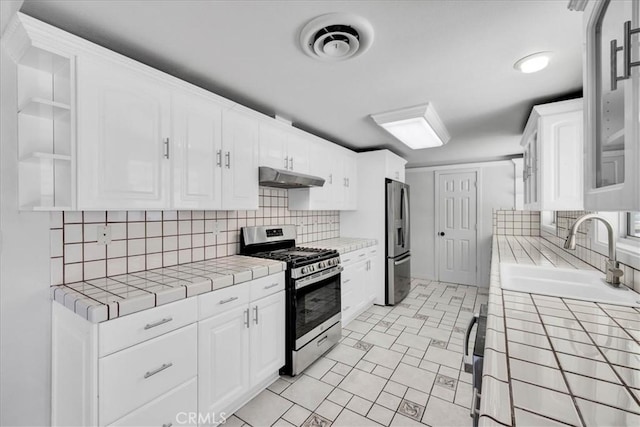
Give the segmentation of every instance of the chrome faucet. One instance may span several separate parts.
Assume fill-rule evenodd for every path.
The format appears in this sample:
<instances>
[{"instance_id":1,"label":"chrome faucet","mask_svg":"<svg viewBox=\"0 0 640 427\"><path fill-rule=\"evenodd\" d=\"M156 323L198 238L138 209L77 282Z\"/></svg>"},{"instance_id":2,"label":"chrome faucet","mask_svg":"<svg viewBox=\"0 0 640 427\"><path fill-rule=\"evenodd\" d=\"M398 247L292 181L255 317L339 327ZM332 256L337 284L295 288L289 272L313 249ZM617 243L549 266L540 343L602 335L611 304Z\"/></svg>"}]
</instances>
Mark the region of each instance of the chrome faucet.
<instances>
[{"instance_id":1,"label":"chrome faucet","mask_svg":"<svg viewBox=\"0 0 640 427\"><path fill-rule=\"evenodd\" d=\"M585 214L577 219L570 229L564 245L565 249L576 250L576 235L578 227L587 220L592 219L601 221L606 226L608 234L608 240L609 256L606 262L606 282L618 288L620 284L620 279L623 275L623 270L619 269L619 264L616 260L616 246L613 229L610 223L604 218L595 214Z\"/></svg>"}]
</instances>

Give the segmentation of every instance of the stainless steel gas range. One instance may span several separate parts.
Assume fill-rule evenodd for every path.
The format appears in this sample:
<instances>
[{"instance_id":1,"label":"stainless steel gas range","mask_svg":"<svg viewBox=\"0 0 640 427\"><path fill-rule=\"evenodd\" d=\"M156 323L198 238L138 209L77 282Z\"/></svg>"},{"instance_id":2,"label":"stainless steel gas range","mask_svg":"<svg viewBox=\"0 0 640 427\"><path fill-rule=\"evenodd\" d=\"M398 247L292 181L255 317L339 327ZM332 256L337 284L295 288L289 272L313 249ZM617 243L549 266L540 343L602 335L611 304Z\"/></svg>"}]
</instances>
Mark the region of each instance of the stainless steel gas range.
<instances>
[{"instance_id":1,"label":"stainless steel gas range","mask_svg":"<svg viewBox=\"0 0 640 427\"><path fill-rule=\"evenodd\" d=\"M241 254L283 261L287 262L286 279L286 363L280 373L295 376L301 372L340 340L342 332L341 323L341 291L340 286L342 269L339 254L332 250L295 247L296 229L294 225L243 227L241 231Z\"/></svg>"}]
</instances>

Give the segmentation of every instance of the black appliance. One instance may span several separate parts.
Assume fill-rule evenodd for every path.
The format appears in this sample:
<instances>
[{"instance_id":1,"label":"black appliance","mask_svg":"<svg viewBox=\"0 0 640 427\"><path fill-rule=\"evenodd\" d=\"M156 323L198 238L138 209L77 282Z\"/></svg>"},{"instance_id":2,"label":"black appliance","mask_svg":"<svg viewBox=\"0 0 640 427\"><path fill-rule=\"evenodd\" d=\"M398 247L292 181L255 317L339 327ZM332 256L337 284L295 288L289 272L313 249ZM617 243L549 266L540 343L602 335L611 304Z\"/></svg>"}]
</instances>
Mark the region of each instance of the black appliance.
<instances>
[{"instance_id":1,"label":"black appliance","mask_svg":"<svg viewBox=\"0 0 640 427\"><path fill-rule=\"evenodd\" d=\"M293 376L297 375L338 342L342 336L341 319L341 273L343 269L337 251L333 250L295 247L296 229L294 225L242 227L240 254L282 261L287 263L286 278L286 329L285 334L286 350L286 363L279 373Z\"/></svg>"},{"instance_id":2,"label":"black appliance","mask_svg":"<svg viewBox=\"0 0 640 427\"><path fill-rule=\"evenodd\" d=\"M484 304L480 306L479 313L474 315L470 321L465 335L464 346L464 366L465 372L472 374L472 400L470 410L470 415L473 419L473 426L477 427L479 420L479 414L482 385L482 380L483 362L485 345L487 314L487 305ZM469 355L469 339L475 324L477 324L477 330L472 355Z\"/></svg>"}]
</instances>

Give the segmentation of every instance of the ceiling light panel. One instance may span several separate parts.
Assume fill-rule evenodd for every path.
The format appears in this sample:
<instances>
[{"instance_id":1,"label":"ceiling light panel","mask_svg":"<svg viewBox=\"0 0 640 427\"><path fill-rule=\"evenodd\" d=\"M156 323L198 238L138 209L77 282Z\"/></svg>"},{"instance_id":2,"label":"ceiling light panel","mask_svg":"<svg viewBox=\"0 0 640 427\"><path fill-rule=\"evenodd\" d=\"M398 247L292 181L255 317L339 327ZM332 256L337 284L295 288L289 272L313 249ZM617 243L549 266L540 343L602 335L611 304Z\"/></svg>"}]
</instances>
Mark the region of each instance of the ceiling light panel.
<instances>
[{"instance_id":1,"label":"ceiling light panel","mask_svg":"<svg viewBox=\"0 0 640 427\"><path fill-rule=\"evenodd\" d=\"M450 140L450 136L443 123L436 112L432 104L429 103L418 106L374 115L371 116L376 123L396 138L412 149L419 149L436 147L444 145Z\"/></svg>"}]
</instances>

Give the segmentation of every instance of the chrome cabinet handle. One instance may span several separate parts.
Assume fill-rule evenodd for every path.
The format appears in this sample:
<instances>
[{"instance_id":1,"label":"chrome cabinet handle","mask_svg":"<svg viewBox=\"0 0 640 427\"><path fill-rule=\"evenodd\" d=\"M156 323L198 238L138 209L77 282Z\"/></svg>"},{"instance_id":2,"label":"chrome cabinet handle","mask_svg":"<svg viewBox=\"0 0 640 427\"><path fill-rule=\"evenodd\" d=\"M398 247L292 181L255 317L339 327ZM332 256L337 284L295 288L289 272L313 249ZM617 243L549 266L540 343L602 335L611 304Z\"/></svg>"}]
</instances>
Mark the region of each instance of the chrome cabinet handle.
<instances>
[{"instance_id":1,"label":"chrome cabinet handle","mask_svg":"<svg viewBox=\"0 0 640 427\"><path fill-rule=\"evenodd\" d=\"M217 157L216 164L219 167L223 166L222 165L222 150L217 150L216 153L216 159Z\"/></svg>"},{"instance_id":2,"label":"chrome cabinet handle","mask_svg":"<svg viewBox=\"0 0 640 427\"><path fill-rule=\"evenodd\" d=\"M367 255L363 253L364 254L360 254L359 257L363 257Z\"/></svg>"},{"instance_id":3,"label":"chrome cabinet handle","mask_svg":"<svg viewBox=\"0 0 640 427\"><path fill-rule=\"evenodd\" d=\"M227 151L225 154L225 164L226 168L230 169L231 162L231 158L230 151Z\"/></svg>"},{"instance_id":4,"label":"chrome cabinet handle","mask_svg":"<svg viewBox=\"0 0 640 427\"><path fill-rule=\"evenodd\" d=\"M626 21L624 24L624 31L625 49L624 61L625 67L624 74L625 78L629 78L631 75L631 68L636 66L640 66L640 61L632 62L632 51L631 47L632 41L632 35L640 33L640 28L631 29L631 21Z\"/></svg>"},{"instance_id":5,"label":"chrome cabinet handle","mask_svg":"<svg viewBox=\"0 0 640 427\"><path fill-rule=\"evenodd\" d=\"M290 157L289 163L290 161L290 167L289 169L293 171L294 170L293 161L294 160L293 157Z\"/></svg>"},{"instance_id":6,"label":"chrome cabinet handle","mask_svg":"<svg viewBox=\"0 0 640 427\"><path fill-rule=\"evenodd\" d=\"M346 283L350 282L350 279L345 279L344 278L343 283L347 284Z\"/></svg>"},{"instance_id":7,"label":"chrome cabinet handle","mask_svg":"<svg viewBox=\"0 0 640 427\"><path fill-rule=\"evenodd\" d=\"M164 318L156 322L152 323L146 324L144 328L146 330L151 329L153 328L169 322L173 320L173 318L171 317L166 317L168 318Z\"/></svg>"},{"instance_id":8,"label":"chrome cabinet handle","mask_svg":"<svg viewBox=\"0 0 640 427\"><path fill-rule=\"evenodd\" d=\"M172 427L173 425L173 423L169 422L170 423L166 423L161 426L163 427Z\"/></svg>"},{"instance_id":9,"label":"chrome cabinet handle","mask_svg":"<svg viewBox=\"0 0 640 427\"><path fill-rule=\"evenodd\" d=\"M342 311L345 312L349 310L350 308L350 306L345 307Z\"/></svg>"},{"instance_id":10,"label":"chrome cabinet handle","mask_svg":"<svg viewBox=\"0 0 640 427\"><path fill-rule=\"evenodd\" d=\"M255 306L254 309L254 321L256 325L259 323L258 312L259 307L257 306Z\"/></svg>"},{"instance_id":11,"label":"chrome cabinet handle","mask_svg":"<svg viewBox=\"0 0 640 427\"><path fill-rule=\"evenodd\" d=\"M249 329L249 310L248 307L245 311L244 309L245 319L244 323L247 329L248 327Z\"/></svg>"},{"instance_id":12,"label":"chrome cabinet handle","mask_svg":"<svg viewBox=\"0 0 640 427\"><path fill-rule=\"evenodd\" d=\"M288 161L289 157L287 155L284 159L284 168L287 169L288 169Z\"/></svg>"},{"instance_id":13,"label":"chrome cabinet handle","mask_svg":"<svg viewBox=\"0 0 640 427\"><path fill-rule=\"evenodd\" d=\"M219 304L225 304L234 301L238 299L238 297L232 297L222 300L220 300Z\"/></svg>"},{"instance_id":14,"label":"chrome cabinet handle","mask_svg":"<svg viewBox=\"0 0 640 427\"><path fill-rule=\"evenodd\" d=\"M170 153L169 142L170 142L169 138L165 138L163 141L164 147L164 152L163 156L165 159L169 159L170 155Z\"/></svg>"},{"instance_id":15,"label":"chrome cabinet handle","mask_svg":"<svg viewBox=\"0 0 640 427\"><path fill-rule=\"evenodd\" d=\"M264 287L265 291L267 289L271 289L271 288L279 286L279 283L274 283L270 285Z\"/></svg>"},{"instance_id":16,"label":"chrome cabinet handle","mask_svg":"<svg viewBox=\"0 0 640 427\"><path fill-rule=\"evenodd\" d=\"M151 371L147 371L144 376L145 380L146 379L163 371L167 369L172 366L173 366L173 363L171 362L164 364L160 367Z\"/></svg>"}]
</instances>

